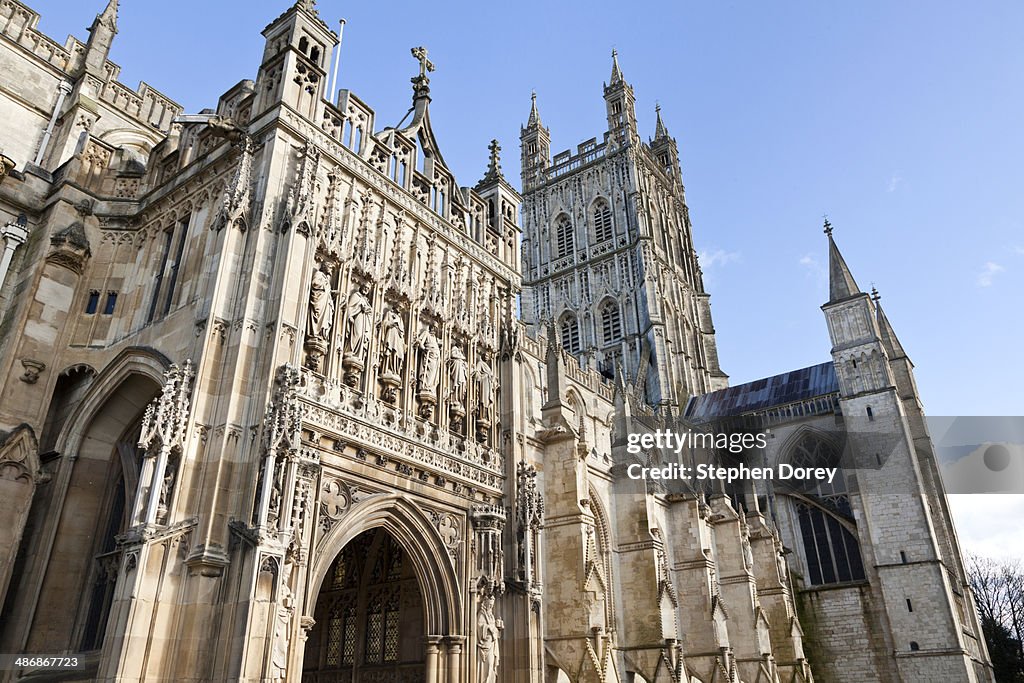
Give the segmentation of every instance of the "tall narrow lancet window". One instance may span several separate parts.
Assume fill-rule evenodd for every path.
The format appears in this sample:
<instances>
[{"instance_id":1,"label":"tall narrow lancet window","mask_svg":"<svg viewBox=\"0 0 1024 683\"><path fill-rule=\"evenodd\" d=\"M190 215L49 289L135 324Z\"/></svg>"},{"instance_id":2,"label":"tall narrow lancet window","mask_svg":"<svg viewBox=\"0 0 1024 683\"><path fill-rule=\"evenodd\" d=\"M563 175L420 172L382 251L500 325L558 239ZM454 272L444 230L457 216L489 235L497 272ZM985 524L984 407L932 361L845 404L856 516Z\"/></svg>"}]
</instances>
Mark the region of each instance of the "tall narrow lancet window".
<instances>
[{"instance_id":1,"label":"tall narrow lancet window","mask_svg":"<svg viewBox=\"0 0 1024 683\"><path fill-rule=\"evenodd\" d=\"M182 264L187 237L189 222L189 218L187 215L184 219L180 220L178 224L176 237L177 243L174 258L168 274L168 284L166 298L163 310L165 316L170 310L173 304L178 282L179 272Z\"/></svg>"},{"instance_id":2,"label":"tall narrow lancet window","mask_svg":"<svg viewBox=\"0 0 1024 683\"><path fill-rule=\"evenodd\" d=\"M568 216L562 215L557 219L556 226L556 253L558 258L570 255L575 249L575 243L572 223Z\"/></svg>"},{"instance_id":3,"label":"tall narrow lancet window","mask_svg":"<svg viewBox=\"0 0 1024 683\"><path fill-rule=\"evenodd\" d=\"M564 317L561 326L561 342L564 349L571 354L576 354L580 352L580 333L579 324L576 316L569 314Z\"/></svg>"},{"instance_id":4,"label":"tall narrow lancet window","mask_svg":"<svg viewBox=\"0 0 1024 683\"><path fill-rule=\"evenodd\" d=\"M603 342L607 345L621 341L622 335L622 326L620 309L617 303L613 300L607 300L601 307L600 312Z\"/></svg>"},{"instance_id":5,"label":"tall narrow lancet window","mask_svg":"<svg viewBox=\"0 0 1024 683\"><path fill-rule=\"evenodd\" d=\"M594 203L593 214L593 222L594 226L595 242L599 243L611 239L613 235L612 214L611 209L608 204L604 199L599 199Z\"/></svg>"}]
</instances>

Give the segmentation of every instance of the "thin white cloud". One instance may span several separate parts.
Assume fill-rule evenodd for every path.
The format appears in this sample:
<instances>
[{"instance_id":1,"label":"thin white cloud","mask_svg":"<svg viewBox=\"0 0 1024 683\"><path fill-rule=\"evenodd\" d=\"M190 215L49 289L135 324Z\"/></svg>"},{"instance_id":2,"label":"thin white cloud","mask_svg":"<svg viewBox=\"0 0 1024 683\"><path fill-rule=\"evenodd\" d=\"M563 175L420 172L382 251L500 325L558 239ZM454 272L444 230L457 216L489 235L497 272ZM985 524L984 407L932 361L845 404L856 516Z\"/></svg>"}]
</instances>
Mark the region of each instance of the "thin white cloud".
<instances>
[{"instance_id":1,"label":"thin white cloud","mask_svg":"<svg viewBox=\"0 0 1024 683\"><path fill-rule=\"evenodd\" d=\"M1005 271L1005 267L995 262L990 261L985 263L981 272L977 277L977 285L980 287L991 287L994 281L994 277L999 273Z\"/></svg>"},{"instance_id":2,"label":"thin white cloud","mask_svg":"<svg viewBox=\"0 0 1024 683\"><path fill-rule=\"evenodd\" d=\"M738 252L729 252L723 249L714 249L712 250L701 250L698 255L702 270L706 271L713 268L726 266L730 263L740 261L742 255Z\"/></svg>"},{"instance_id":3,"label":"thin white cloud","mask_svg":"<svg viewBox=\"0 0 1024 683\"><path fill-rule=\"evenodd\" d=\"M811 275L820 278L826 278L826 270L813 255L807 254L799 259L799 264L806 269L808 275Z\"/></svg>"},{"instance_id":4,"label":"thin white cloud","mask_svg":"<svg viewBox=\"0 0 1024 683\"><path fill-rule=\"evenodd\" d=\"M1015 246L1014 249L1015 253L1019 255L1024 255L1024 247L1020 246Z\"/></svg>"},{"instance_id":5,"label":"thin white cloud","mask_svg":"<svg viewBox=\"0 0 1024 683\"><path fill-rule=\"evenodd\" d=\"M897 175L893 175L890 179L888 183L887 189L887 193L891 193L897 190L899 186L903 181L902 177Z\"/></svg>"}]
</instances>

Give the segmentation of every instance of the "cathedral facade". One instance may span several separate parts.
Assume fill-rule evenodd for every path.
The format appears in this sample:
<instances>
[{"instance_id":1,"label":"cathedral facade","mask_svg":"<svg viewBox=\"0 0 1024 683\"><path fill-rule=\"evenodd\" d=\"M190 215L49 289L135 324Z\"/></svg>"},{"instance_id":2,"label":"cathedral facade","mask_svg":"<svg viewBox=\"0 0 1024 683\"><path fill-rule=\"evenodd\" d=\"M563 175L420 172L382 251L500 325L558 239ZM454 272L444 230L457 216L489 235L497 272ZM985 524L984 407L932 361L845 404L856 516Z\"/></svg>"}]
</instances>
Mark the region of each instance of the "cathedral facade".
<instances>
[{"instance_id":1,"label":"cathedral facade","mask_svg":"<svg viewBox=\"0 0 1024 683\"><path fill-rule=\"evenodd\" d=\"M833 345L830 362L731 388L719 364L711 311L694 246L676 146L660 116L653 140L640 140L633 92L616 59L604 91L608 131L554 158L535 100L521 133L522 193L505 177L496 141L481 181L459 186L431 129L430 55L415 47L411 115L390 128L355 93L328 86L329 59L339 41L308 0L299 0L266 26L262 62L210 109L193 115L149 85L128 89L107 54L117 31L117 0L97 15L87 38L59 44L37 30L38 15L17 0L0 3L0 164L0 302L0 651L30 657L0 673L3 680L417 682L433 683L624 682L992 681L991 671L908 359L877 299L861 292L829 233L831 292L823 309ZM861 458L827 486L793 492L756 484L707 490L666 490L623 473L661 455L629 453L626 436L647 420L714 426L737 418L771 426L766 460L816 466ZM845 451L835 434L862 417L894 434L883 461L870 437Z\"/></svg>"}]
</instances>

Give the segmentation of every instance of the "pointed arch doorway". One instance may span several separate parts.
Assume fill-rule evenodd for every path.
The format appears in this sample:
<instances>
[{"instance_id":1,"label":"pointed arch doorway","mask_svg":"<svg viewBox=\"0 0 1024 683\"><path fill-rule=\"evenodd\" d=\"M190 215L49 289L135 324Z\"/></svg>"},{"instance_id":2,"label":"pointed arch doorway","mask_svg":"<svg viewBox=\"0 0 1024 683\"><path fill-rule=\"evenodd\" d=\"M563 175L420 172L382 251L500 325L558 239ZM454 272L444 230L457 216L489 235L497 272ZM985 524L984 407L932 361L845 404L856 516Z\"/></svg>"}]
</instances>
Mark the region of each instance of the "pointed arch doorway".
<instances>
[{"instance_id":1,"label":"pointed arch doorway","mask_svg":"<svg viewBox=\"0 0 1024 683\"><path fill-rule=\"evenodd\" d=\"M311 630L305 648L302 681L306 683L366 683L384 681L411 683L425 680L426 659L424 602L414 564L400 543L382 526L361 533L344 546L328 569L321 585L314 611L315 624Z\"/></svg>"}]
</instances>

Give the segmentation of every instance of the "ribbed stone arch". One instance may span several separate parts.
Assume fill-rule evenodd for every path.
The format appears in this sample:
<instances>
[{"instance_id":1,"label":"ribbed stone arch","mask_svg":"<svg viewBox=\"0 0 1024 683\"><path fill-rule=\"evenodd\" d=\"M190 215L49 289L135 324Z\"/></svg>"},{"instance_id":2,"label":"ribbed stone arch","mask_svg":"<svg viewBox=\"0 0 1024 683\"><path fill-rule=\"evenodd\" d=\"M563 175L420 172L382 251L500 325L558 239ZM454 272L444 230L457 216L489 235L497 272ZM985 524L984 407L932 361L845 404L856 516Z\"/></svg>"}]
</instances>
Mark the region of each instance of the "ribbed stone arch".
<instances>
[{"instance_id":1,"label":"ribbed stone arch","mask_svg":"<svg viewBox=\"0 0 1024 683\"><path fill-rule=\"evenodd\" d=\"M120 393L126 393L125 399L131 400L135 393L128 386L122 387L125 382L137 383L146 389L137 398L142 401L137 407L143 408L163 384L164 374L170 365L169 359L160 352L145 347L133 347L125 350L112 360L95 379L79 406L68 419L57 438L56 450L62 453L77 454L85 442L87 434L104 432L113 427L110 423L122 418L110 411L105 415L98 414L111 398Z\"/></svg>"},{"instance_id":2,"label":"ribbed stone arch","mask_svg":"<svg viewBox=\"0 0 1024 683\"><path fill-rule=\"evenodd\" d=\"M322 550L311 566L311 589L307 596L305 610L307 614L313 611L325 577L334 560L348 543L367 530L380 527L388 531L401 546L414 565L425 612L427 634L443 636L461 635L464 619L457 572L438 533L427 517L411 502L399 494L373 496L354 505L325 538Z\"/></svg>"}]
</instances>

